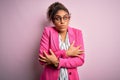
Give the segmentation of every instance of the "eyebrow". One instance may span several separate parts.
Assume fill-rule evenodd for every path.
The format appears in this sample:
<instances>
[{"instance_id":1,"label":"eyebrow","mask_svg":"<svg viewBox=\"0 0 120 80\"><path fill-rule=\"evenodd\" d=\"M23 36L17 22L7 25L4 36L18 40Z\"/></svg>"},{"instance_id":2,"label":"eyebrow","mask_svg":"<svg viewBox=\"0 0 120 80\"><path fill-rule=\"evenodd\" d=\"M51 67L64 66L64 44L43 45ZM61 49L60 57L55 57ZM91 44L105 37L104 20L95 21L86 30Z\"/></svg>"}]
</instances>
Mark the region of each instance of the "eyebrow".
<instances>
[{"instance_id":1,"label":"eyebrow","mask_svg":"<svg viewBox=\"0 0 120 80\"><path fill-rule=\"evenodd\" d=\"M64 14L66 15L62 15L65 16L70 15L68 14ZM54 15L60 17L62 16L59 15Z\"/></svg>"}]
</instances>

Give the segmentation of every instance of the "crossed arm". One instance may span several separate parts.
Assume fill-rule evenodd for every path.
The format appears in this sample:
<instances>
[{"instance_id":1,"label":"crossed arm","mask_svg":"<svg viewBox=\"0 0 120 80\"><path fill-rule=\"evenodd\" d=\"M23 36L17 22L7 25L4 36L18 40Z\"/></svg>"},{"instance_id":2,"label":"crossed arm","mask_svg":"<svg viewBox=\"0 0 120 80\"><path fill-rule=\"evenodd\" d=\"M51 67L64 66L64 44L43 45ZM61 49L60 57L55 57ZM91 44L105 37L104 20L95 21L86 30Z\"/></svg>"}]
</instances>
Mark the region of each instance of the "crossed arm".
<instances>
[{"instance_id":1,"label":"crossed arm","mask_svg":"<svg viewBox=\"0 0 120 80\"><path fill-rule=\"evenodd\" d=\"M83 64L84 62L84 52L81 48L81 45L80 45L76 47L74 47L75 40L74 42L73 40L73 42L70 46L68 50L64 51L66 50L61 50L54 52L46 46L43 45L48 45L49 44L48 35L46 31L47 30L44 30L41 41L41 46L40 44L41 48L40 47L39 61L41 62L45 65L52 65L58 68L58 69L62 67L69 68L74 68ZM64 58L57 56L60 55L64 56ZM49 55L47 54L50 53Z\"/></svg>"},{"instance_id":2,"label":"crossed arm","mask_svg":"<svg viewBox=\"0 0 120 80\"><path fill-rule=\"evenodd\" d=\"M50 54L49 56L47 52L46 54L46 51L43 51L43 55L39 55L39 60L45 63L47 64L45 65L51 65L52 64L56 67L60 68L61 67L65 67L69 68L76 67L82 65L83 61L83 57L81 56L85 55L82 53L85 51L81 50L80 51L80 46L76 47L72 46L74 45L74 41L69 48L69 49L65 51L66 53L66 58L58 58L55 54L51 49L49 50Z\"/></svg>"}]
</instances>

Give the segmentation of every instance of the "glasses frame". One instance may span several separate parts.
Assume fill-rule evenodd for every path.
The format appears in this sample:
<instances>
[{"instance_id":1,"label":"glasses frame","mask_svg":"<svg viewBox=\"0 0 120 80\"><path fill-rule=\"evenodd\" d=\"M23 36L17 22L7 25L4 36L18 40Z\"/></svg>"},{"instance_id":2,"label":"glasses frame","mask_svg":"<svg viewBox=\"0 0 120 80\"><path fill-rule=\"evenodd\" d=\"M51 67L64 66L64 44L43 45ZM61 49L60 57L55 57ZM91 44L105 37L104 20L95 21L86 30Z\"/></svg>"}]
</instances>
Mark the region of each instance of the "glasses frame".
<instances>
[{"instance_id":1,"label":"glasses frame","mask_svg":"<svg viewBox=\"0 0 120 80\"><path fill-rule=\"evenodd\" d=\"M62 17L58 15L57 14L54 18L54 21L61 22L62 20L66 22L69 20L70 20L70 14L67 14ZM56 18L56 16L57 16L57 17Z\"/></svg>"}]
</instances>

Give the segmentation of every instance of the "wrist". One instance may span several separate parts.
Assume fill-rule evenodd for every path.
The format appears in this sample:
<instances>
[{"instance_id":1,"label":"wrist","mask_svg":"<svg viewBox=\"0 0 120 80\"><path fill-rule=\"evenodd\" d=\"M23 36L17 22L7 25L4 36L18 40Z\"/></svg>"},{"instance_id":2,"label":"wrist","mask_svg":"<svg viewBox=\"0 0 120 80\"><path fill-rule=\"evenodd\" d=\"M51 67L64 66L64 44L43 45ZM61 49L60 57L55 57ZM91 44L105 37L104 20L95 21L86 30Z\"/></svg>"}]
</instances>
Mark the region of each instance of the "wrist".
<instances>
[{"instance_id":1,"label":"wrist","mask_svg":"<svg viewBox=\"0 0 120 80\"><path fill-rule=\"evenodd\" d=\"M54 64L55 67L58 67L59 61L58 59L57 59Z\"/></svg>"},{"instance_id":2,"label":"wrist","mask_svg":"<svg viewBox=\"0 0 120 80\"><path fill-rule=\"evenodd\" d=\"M66 50L66 55L69 56L70 56L69 52L70 51Z\"/></svg>"}]
</instances>

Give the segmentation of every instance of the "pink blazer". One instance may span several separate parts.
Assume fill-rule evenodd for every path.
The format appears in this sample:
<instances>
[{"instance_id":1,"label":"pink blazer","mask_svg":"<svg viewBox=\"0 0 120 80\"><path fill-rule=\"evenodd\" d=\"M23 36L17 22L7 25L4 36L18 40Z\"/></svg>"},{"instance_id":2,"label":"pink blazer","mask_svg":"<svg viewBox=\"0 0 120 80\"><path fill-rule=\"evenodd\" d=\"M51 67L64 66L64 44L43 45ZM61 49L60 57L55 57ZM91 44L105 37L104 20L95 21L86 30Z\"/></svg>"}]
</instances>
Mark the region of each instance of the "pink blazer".
<instances>
[{"instance_id":1,"label":"pink blazer","mask_svg":"<svg viewBox=\"0 0 120 80\"><path fill-rule=\"evenodd\" d=\"M84 62L84 54L83 54L78 57L67 57L65 51L66 50L60 50L59 45L58 37L58 33L55 28L56 27L45 27L43 33L40 43L40 47L39 52L41 54L43 54L44 49L49 55L49 49L53 49L52 50L59 59L59 66L56 68L52 66L44 66L44 69L41 76L40 75L40 80L58 80L60 68L63 67L67 68L68 72L69 80L79 80L79 76L77 71L77 67L80 66L82 66ZM82 32L79 30L74 28L68 27L68 33L70 44L75 40L75 44L74 46L82 45L80 46L82 46L81 49L84 50L83 40L82 36ZM41 62L42 65L45 65L43 64L45 63Z\"/></svg>"}]
</instances>

